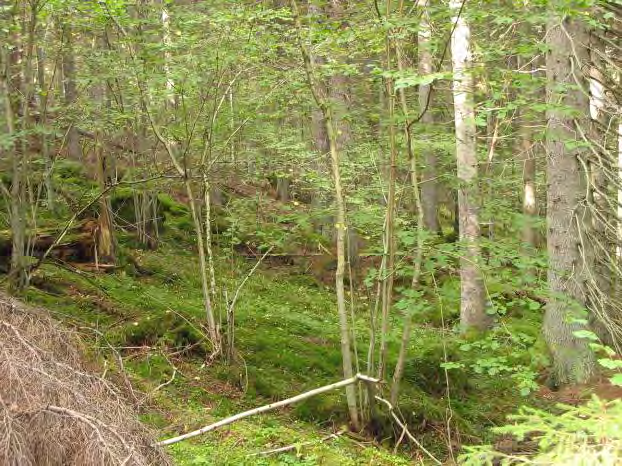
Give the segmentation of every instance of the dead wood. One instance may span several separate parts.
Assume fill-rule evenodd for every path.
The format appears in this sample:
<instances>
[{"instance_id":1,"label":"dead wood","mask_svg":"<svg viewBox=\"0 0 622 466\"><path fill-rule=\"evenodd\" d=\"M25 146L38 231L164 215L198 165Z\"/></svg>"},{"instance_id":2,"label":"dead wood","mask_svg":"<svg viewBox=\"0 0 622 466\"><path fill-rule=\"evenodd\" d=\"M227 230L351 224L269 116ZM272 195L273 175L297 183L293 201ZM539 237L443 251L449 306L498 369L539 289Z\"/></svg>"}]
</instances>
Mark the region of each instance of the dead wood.
<instances>
[{"instance_id":1,"label":"dead wood","mask_svg":"<svg viewBox=\"0 0 622 466\"><path fill-rule=\"evenodd\" d=\"M32 309L5 295L0 293L0 399L0 464L8 466L39 465L45 466L62 465L137 465L166 465L171 463L161 450L153 447L153 437L137 419L137 415L126 402L124 394L109 381L91 373L86 368L79 352L80 342L75 334L63 328L42 311Z\"/></svg>"}]
</instances>

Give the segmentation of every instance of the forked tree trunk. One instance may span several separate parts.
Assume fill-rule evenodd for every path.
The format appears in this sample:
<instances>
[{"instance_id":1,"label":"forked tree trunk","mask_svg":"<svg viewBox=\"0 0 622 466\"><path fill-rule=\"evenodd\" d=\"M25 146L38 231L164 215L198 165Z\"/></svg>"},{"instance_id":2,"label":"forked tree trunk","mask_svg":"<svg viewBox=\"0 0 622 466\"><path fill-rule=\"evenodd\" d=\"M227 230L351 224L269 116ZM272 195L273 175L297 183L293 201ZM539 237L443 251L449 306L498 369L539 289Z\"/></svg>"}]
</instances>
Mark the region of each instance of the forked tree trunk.
<instances>
[{"instance_id":1,"label":"forked tree trunk","mask_svg":"<svg viewBox=\"0 0 622 466\"><path fill-rule=\"evenodd\" d=\"M327 101L327 97L322 93L310 55L308 48L302 39L302 25L296 0L290 0L297 33L297 38L306 71L309 87L318 106L321 110L324 118L329 147L334 188L336 242L337 256L337 267L335 275L338 314L339 318L342 362L344 377L349 378L353 377L352 342L349 320L345 299L344 279L346 260L346 206L341 182L340 159L337 136L331 107ZM355 386L351 385L346 388L347 402L352 425L356 429L360 429L360 418L357 403L357 394Z\"/></svg>"},{"instance_id":2,"label":"forked tree trunk","mask_svg":"<svg viewBox=\"0 0 622 466\"><path fill-rule=\"evenodd\" d=\"M437 157L435 151L427 145L423 150L424 166L422 171L421 188L421 205L423 210L424 224L427 230L440 233L440 227L438 219L438 184L436 180L437 174ZM418 0L418 5L422 11L418 33L418 71L420 75L428 75L433 73L433 57L431 47L431 28L428 7L429 0ZM430 84L421 84L419 88L418 100L420 112L425 111L420 121L426 128L426 134L435 122L435 118L432 108L432 88Z\"/></svg>"},{"instance_id":3,"label":"forked tree trunk","mask_svg":"<svg viewBox=\"0 0 622 466\"><path fill-rule=\"evenodd\" d=\"M586 339L575 336L576 331L585 329L586 316L583 311L586 304L586 279L591 260L587 246L583 240L590 227L585 206L586 180L587 174L584 169L586 149L576 145L581 141L575 125L586 125L586 118L577 115L587 115L589 110L586 79L579 70L589 62L588 37L585 24L578 18L561 17L556 8L562 9L562 0L551 4L551 16L546 36L549 49L547 56L547 97L549 108L547 112L547 249L549 257L548 280L550 291L544 319L544 335L553 358L553 364L550 384L555 385L586 382L592 375L595 367L593 354ZM577 90L575 79L583 88Z\"/></svg>"},{"instance_id":4,"label":"forked tree trunk","mask_svg":"<svg viewBox=\"0 0 622 466\"><path fill-rule=\"evenodd\" d=\"M487 328L491 322L490 316L486 313L484 304L485 299L482 272L479 267L481 253L479 244L480 230L478 214L478 164L476 148L476 133L474 103L473 99L474 87L471 69L472 63L470 48L470 30L463 16L459 14L463 3L459 0L452 0L449 5L454 15L453 20L455 27L451 40L451 45L453 72L453 87L455 122L457 168L459 185L458 194L459 221L460 239L463 245L460 263L461 294L460 324L463 331L470 328L483 329Z\"/></svg>"}]
</instances>

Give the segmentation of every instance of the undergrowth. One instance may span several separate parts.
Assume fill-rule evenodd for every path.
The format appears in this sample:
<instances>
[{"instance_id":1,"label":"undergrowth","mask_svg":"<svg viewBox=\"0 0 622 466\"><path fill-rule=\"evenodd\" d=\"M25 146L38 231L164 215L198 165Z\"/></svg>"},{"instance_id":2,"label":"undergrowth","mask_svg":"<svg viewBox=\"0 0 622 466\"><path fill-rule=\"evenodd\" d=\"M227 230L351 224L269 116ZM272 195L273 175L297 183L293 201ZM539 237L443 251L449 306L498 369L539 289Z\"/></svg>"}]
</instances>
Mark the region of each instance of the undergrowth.
<instances>
[{"instance_id":1,"label":"undergrowth","mask_svg":"<svg viewBox=\"0 0 622 466\"><path fill-rule=\"evenodd\" d=\"M143 419L163 431L163 437L189 430L243 410L342 379L339 337L333 291L289 267L264 265L247 282L236 304L236 362L231 366L207 361L210 349L203 326L204 312L199 273L191 239L178 225L187 214L167 198L165 207L177 221L169 227L157 252L137 249L130 234L119 235L120 266L114 273L93 275L80 272L67 265L47 264L38 272L37 287L30 287L24 298L49 309L60 319L79 329L91 343L92 354L115 376L122 377L117 356L122 356L123 368L132 383L149 396L143 402ZM451 325L453 303L448 299L429 308L445 306L447 326L438 327L438 316L421 322L415 329L406 368L400 412L418 439L439 458L448 455L448 444L457 449L461 443L477 443L491 440L484 427L495 425L523 399L519 393L516 375L523 372L507 368L523 367L527 372L537 358L535 329L522 329L523 340L512 339L514 321L508 315L493 336L484 340L458 338ZM400 464L401 459L371 445L391 446L401 433L386 415L376 427L376 441L354 440L346 436L319 443L318 427L330 431L337 430L347 419L344 393L333 392L308 400L280 413L264 415L170 449L179 464ZM217 266L219 286L231 296L254 262L221 249ZM365 373L370 299L361 293L354 306L360 371ZM401 333L399 314L393 316L393 332L389 335L390 365L395 359ZM266 456L248 456L255 452L288 444L305 443L290 453ZM403 442L400 453L417 458L420 453ZM452 280L444 280L443 287L451 287Z\"/></svg>"}]
</instances>

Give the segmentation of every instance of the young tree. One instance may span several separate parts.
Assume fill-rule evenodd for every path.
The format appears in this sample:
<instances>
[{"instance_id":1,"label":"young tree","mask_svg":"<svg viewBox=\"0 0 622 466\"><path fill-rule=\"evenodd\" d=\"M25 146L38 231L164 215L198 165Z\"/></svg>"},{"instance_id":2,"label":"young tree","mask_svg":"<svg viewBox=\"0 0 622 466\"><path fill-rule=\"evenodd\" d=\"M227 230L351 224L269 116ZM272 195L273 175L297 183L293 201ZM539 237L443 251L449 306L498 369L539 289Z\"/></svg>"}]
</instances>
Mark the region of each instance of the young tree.
<instances>
[{"instance_id":1,"label":"young tree","mask_svg":"<svg viewBox=\"0 0 622 466\"><path fill-rule=\"evenodd\" d=\"M340 164L340 155L338 147L338 140L332 108L319 82L308 48L302 37L302 24L298 7L296 0L290 0L291 7L295 22L298 43L304 64L309 88L317 105L321 109L328 139L334 188L335 220L337 259L337 267L335 273L335 280L340 331L341 349L343 372L345 378L353 377L352 340L348 314L345 299L344 279L346 260L346 208L342 184ZM351 423L356 430L360 429L360 418L357 403L357 395L355 386L351 385L346 388L347 400Z\"/></svg>"}]
</instances>

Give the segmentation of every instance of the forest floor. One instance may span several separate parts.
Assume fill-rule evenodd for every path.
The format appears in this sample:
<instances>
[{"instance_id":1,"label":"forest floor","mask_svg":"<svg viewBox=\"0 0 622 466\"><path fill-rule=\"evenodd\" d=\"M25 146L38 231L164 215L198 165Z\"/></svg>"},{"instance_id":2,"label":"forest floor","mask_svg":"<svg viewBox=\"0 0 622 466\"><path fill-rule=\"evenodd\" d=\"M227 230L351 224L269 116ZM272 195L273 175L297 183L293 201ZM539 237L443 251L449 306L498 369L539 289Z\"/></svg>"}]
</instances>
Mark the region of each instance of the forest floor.
<instances>
[{"instance_id":1,"label":"forest floor","mask_svg":"<svg viewBox=\"0 0 622 466\"><path fill-rule=\"evenodd\" d=\"M342 371L334 290L307 270L277 258L265 260L245 284L235 307L235 362L209 361L200 277L191 224L186 206L163 198L167 203L166 226L157 251L143 250L136 245L132 232L117 231L118 266L107 273L94 273L92 265L63 262L62 255L41 266L22 300L49 309L53 316L81 333L89 355L104 373L136 391L127 395L139 404L143 420L165 438L206 425L233 414L340 380ZM507 307L507 314L495 332L482 339L462 339L453 329L459 302L459 282L449 275L439 278L438 288L430 292L428 311L419 318L412 335L399 409L411 432L437 457L443 459L459 454L461 446L493 441L488 428L500 423L520 405L533 402L524 392L534 393L533 377L541 362L538 303L519 296L508 296L504 277L491 277L488 288L497 305ZM333 391L279 411L252 417L222 429L173 446L169 450L179 465L295 464L300 465L399 465L425 458L421 451L403 439L395 446L402 433L386 416L372 433L329 435L344 431L347 415L344 393ZM259 258L217 247L216 271L219 290L227 290L229 300ZM360 373L365 373L369 339L369 316L375 288L354 290L352 309ZM401 336L401 315L394 313L388 338L390 368L394 364ZM258 453L288 445L296 446L286 453L263 455ZM45 225L56 230L58 221L50 218Z\"/></svg>"},{"instance_id":2,"label":"forest floor","mask_svg":"<svg viewBox=\"0 0 622 466\"><path fill-rule=\"evenodd\" d=\"M158 251L141 253L140 264L150 275L140 276L123 270L105 274L91 274L49 264L44 266L24 298L27 302L47 308L54 317L81 332L91 357L99 361L99 366L121 381L126 376L136 391L144 421L166 437L214 422L223 417L341 379L337 324L334 316L331 292L280 271L262 269L249 280L240 298L236 315L238 362L231 368L219 363L206 365L206 346L201 343L203 332L200 327L203 314L201 291L195 257L191 251L163 245ZM344 435L324 439L331 434L343 430L345 399L340 393L330 393L287 409L250 418L198 438L175 445L169 449L177 464L183 465L298 464L302 465L409 464L404 457L375 446L369 438ZM264 451L288 445L296 445L291 452L277 455L260 455ZM115 355L123 356L123 376Z\"/></svg>"},{"instance_id":3,"label":"forest floor","mask_svg":"<svg viewBox=\"0 0 622 466\"><path fill-rule=\"evenodd\" d=\"M28 302L48 308L55 317L82 332L92 357L121 381L126 376L138 392L143 420L157 430L163 438L200 427L237 412L266 404L341 379L338 326L332 290L295 270L264 264L246 283L236 307L236 327L237 363L230 367L220 363L205 364L208 349L200 326L204 316L198 266L190 243L166 240L157 251L132 250L130 237L120 238L121 251L132 254L142 272L130 264L112 273L98 274L79 272L68 266L44 265L25 297ZM344 394L335 392L316 397L284 410L255 417L169 448L177 463L187 465L295 464L299 465L412 464L412 458L424 458L418 450L404 443L394 450L390 427L384 426L387 439L347 435L326 439L331 433L343 431L346 411ZM420 326L414 336L406 377L405 418L411 422L411 430L434 454L445 458L450 444L458 451L459 445L489 440L484 428L496 424L517 405L517 395L507 391L500 397L503 383L472 386L468 377L452 374L446 379L442 369L444 332L431 326ZM255 262L234 257L218 269L241 269L237 277L219 273L219 283L232 291ZM356 309L357 332L365 333L366 303ZM294 450L283 454L261 455L263 451L294 444ZM397 318L390 341L397 343L400 331ZM359 360L365 360L366 344L359 344ZM123 374L115 356L123 356ZM453 398L446 398L447 383ZM482 396L487 389L492 396Z\"/></svg>"}]
</instances>

